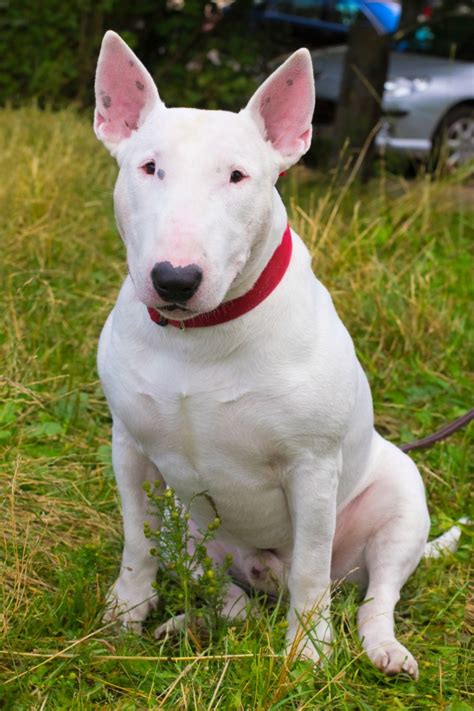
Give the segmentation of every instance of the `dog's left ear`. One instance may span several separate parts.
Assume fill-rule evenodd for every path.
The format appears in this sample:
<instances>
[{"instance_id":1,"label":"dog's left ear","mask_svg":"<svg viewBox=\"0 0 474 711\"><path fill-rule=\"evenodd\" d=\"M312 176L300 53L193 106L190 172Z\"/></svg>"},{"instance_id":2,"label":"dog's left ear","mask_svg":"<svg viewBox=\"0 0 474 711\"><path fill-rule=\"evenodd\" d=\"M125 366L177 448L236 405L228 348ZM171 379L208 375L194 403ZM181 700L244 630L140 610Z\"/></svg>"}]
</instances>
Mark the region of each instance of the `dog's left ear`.
<instances>
[{"instance_id":1,"label":"dog's left ear","mask_svg":"<svg viewBox=\"0 0 474 711\"><path fill-rule=\"evenodd\" d=\"M297 162L310 146L312 133L312 121L315 103L315 91L312 61L309 51L303 48L294 53L260 86L247 105L246 109L257 123L264 137L281 156L280 169L285 169Z\"/></svg>"}]
</instances>

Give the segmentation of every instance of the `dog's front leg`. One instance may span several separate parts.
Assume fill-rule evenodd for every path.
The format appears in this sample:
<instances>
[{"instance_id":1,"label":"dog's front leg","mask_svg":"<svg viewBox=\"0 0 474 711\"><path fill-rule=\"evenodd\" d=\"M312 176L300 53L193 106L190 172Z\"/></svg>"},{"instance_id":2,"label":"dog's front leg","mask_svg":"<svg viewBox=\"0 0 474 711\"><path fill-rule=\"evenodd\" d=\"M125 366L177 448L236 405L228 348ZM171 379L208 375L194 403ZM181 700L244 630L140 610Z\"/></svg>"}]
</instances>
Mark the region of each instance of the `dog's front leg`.
<instances>
[{"instance_id":1,"label":"dog's front leg","mask_svg":"<svg viewBox=\"0 0 474 711\"><path fill-rule=\"evenodd\" d=\"M285 487L293 528L293 548L288 585L290 596L290 608L288 616L287 651L290 657L302 655L316 662L329 654L332 635L330 620L330 573L332 546L335 527L337 482L338 474L337 457L317 461L310 460L301 463L289 473Z\"/></svg>"},{"instance_id":2,"label":"dog's front leg","mask_svg":"<svg viewBox=\"0 0 474 711\"><path fill-rule=\"evenodd\" d=\"M114 418L112 434L112 457L114 470L121 499L124 535L124 544L120 574L108 594L104 621L109 621L115 618L128 628L140 632L142 623L152 609L156 608L157 598L152 586L158 569L158 558L149 554L151 545L144 533L144 524L146 519L155 530L160 525L157 517L148 511L148 499L142 485L147 481L152 482L159 481L165 486L157 469L149 459L141 452L120 421Z\"/></svg>"}]
</instances>

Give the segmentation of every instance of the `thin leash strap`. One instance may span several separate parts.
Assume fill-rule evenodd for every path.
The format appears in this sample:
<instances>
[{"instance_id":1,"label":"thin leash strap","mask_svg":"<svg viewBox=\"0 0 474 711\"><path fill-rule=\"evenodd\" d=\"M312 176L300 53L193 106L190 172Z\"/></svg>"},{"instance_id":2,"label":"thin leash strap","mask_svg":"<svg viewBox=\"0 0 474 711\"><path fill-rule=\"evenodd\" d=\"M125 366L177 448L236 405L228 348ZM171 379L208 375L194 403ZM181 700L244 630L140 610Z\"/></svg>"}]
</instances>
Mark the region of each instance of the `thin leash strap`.
<instances>
[{"instance_id":1,"label":"thin leash strap","mask_svg":"<svg viewBox=\"0 0 474 711\"><path fill-rule=\"evenodd\" d=\"M434 445L434 444L447 438L455 432L464 427L471 421L474 419L474 408L458 418L449 423L434 433L423 438L400 446L400 448L403 452L407 452L419 449L428 448Z\"/></svg>"}]
</instances>

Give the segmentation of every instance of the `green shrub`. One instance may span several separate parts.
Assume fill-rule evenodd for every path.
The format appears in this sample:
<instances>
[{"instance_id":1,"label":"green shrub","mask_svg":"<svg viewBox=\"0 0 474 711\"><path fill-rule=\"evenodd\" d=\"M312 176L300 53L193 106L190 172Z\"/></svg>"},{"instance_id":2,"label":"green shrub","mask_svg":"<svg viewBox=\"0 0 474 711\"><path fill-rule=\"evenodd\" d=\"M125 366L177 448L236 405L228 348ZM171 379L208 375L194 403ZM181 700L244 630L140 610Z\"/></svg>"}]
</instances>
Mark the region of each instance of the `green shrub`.
<instances>
[{"instance_id":1,"label":"green shrub","mask_svg":"<svg viewBox=\"0 0 474 711\"><path fill-rule=\"evenodd\" d=\"M217 8L204 0L186 0L182 10L172 9L165 0L135 0L134 4L120 0L77 0L69 4L56 0L5 0L0 25L4 49L0 61L0 104L20 105L34 97L42 105L59 106L74 99L82 106L92 105L95 67L102 37L107 28L120 33L139 56L157 80L166 103L211 108L238 109L253 89L264 55L274 53L272 41L260 31L250 32L250 1L240 0L215 23L209 16L220 17Z\"/></svg>"}]
</instances>

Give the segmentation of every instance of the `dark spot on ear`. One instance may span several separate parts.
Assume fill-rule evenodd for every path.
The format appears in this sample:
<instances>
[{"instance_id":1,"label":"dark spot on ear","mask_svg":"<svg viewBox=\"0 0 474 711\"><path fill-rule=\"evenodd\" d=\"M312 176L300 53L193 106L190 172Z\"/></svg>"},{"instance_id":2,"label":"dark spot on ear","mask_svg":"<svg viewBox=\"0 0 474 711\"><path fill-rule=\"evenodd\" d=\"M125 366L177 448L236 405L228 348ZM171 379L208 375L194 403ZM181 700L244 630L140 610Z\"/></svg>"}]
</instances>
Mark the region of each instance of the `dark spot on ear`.
<instances>
[{"instance_id":1,"label":"dark spot on ear","mask_svg":"<svg viewBox=\"0 0 474 711\"><path fill-rule=\"evenodd\" d=\"M160 168L159 170L158 168L157 174L156 172L158 178L161 180L163 180L164 179L166 174L164 170Z\"/></svg>"},{"instance_id":2,"label":"dark spot on ear","mask_svg":"<svg viewBox=\"0 0 474 711\"><path fill-rule=\"evenodd\" d=\"M129 65L132 66L134 66L134 61L130 59L129 61Z\"/></svg>"},{"instance_id":3,"label":"dark spot on ear","mask_svg":"<svg viewBox=\"0 0 474 711\"><path fill-rule=\"evenodd\" d=\"M144 84L140 81L138 79L135 83L137 88L141 91L145 90L144 89Z\"/></svg>"},{"instance_id":4,"label":"dark spot on ear","mask_svg":"<svg viewBox=\"0 0 474 711\"><path fill-rule=\"evenodd\" d=\"M99 93L101 96L105 94L105 91L101 89L100 91L99 89Z\"/></svg>"},{"instance_id":5,"label":"dark spot on ear","mask_svg":"<svg viewBox=\"0 0 474 711\"><path fill-rule=\"evenodd\" d=\"M112 101L110 96L106 95L102 98L103 107L108 108L112 105Z\"/></svg>"},{"instance_id":6,"label":"dark spot on ear","mask_svg":"<svg viewBox=\"0 0 474 711\"><path fill-rule=\"evenodd\" d=\"M265 103L267 104L270 103L271 99L270 95L269 97L268 95L265 99Z\"/></svg>"},{"instance_id":7,"label":"dark spot on ear","mask_svg":"<svg viewBox=\"0 0 474 711\"><path fill-rule=\"evenodd\" d=\"M287 83L288 86L292 86L294 82L293 81L292 79L288 79L286 83Z\"/></svg>"}]
</instances>

